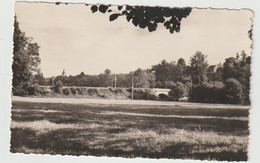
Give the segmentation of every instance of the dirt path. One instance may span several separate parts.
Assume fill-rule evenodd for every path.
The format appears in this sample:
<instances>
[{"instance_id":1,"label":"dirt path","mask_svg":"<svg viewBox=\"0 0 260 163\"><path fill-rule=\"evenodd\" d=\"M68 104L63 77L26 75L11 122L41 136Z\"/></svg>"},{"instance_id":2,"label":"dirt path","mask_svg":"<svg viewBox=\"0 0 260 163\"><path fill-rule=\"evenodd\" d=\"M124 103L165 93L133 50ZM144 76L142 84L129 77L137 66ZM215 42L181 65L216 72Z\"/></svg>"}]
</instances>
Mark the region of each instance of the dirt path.
<instances>
[{"instance_id":1,"label":"dirt path","mask_svg":"<svg viewBox=\"0 0 260 163\"><path fill-rule=\"evenodd\" d=\"M169 106L180 106L192 108L217 108L222 109L220 108L227 109L250 109L250 106L239 105L221 104L217 104L197 103L184 102L162 101L140 100L117 100L97 99L85 99L65 98L40 98L13 96L12 97L12 101L29 102L49 103L59 103L78 104L107 104L132 105L149 105L162 106L160 105Z\"/></svg>"}]
</instances>

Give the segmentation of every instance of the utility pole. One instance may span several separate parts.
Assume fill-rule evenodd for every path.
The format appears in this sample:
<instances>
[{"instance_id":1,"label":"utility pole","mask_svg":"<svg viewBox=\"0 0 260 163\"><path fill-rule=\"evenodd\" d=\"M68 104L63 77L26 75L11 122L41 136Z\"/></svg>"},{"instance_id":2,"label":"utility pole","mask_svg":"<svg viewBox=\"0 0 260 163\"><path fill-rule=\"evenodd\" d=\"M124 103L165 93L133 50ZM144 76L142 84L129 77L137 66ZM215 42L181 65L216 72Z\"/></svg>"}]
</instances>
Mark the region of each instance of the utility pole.
<instances>
[{"instance_id":1,"label":"utility pole","mask_svg":"<svg viewBox=\"0 0 260 163\"><path fill-rule=\"evenodd\" d=\"M63 69L62 76L62 84L65 85L64 81L65 75L65 69Z\"/></svg>"},{"instance_id":2,"label":"utility pole","mask_svg":"<svg viewBox=\"0 0 260 163\"><path fill-rule=\"evenodd\" d=\"M191 89L190 94L192 94L193 88L193 82L191 77Z\"/></svg>"},{"instance_id":3,"label":"utility pole","mask_svg":"<svg viewBox=\"0 0 260 163\"><path fill-rule=\"evenodd\" d=\"M51 77L52 83L53 88L54 86L54 77Z\"/></svg>"},{"instance_id":4,"label":"utility pole","mask_svg":"<svg viewBox=\"0 0 260 163\"><path fill-rule=\"evenodd\" d=\"M116 87L116 79L117 81L116 76L116 72L115 75L115 89Z\"/></svg>"},{"instance_id":5,"label":"utility pole","mask_svg":"<svg viewBox=\"0 0 260 163\"><path fill-rule=\"evenodd\" d=\"M134 86L134 73L132 73L132 82L131 86L132 84L131 89L132 91L131 96L132 101L133 100Z\"/></svg>"}]
</instances>

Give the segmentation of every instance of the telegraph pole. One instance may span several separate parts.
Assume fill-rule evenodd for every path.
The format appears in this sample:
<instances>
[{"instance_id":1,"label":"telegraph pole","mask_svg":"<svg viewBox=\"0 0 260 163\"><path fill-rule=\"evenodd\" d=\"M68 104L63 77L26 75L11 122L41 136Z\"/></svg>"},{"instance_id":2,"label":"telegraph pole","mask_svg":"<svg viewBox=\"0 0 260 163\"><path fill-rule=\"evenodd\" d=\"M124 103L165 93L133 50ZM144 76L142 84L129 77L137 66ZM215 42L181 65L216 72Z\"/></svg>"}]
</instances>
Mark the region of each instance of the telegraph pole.
<instances>
[{"instance_id":1,"label":"telegraph pole","mask_svg":"<svg viewBox=\"0 0 260 163\"><path fill-rule=\"evenodd\" d=\"M116 76L116 72L115 74L115 83L114 87L116 88L116 79L117 81Z\"/></svg>"},{"instance_id":2,"label":"telegraph pole","mask_svg":"<svg viewBox=\"0 0 260 163\"><path fill-rule=\"evenodd\" d=\"M54 78L56 77L51 77L52 83L53 88L54 86Z\"/></svg>"},{"instance_id":3,"label":"telegraph pole","mask_svg":"<svg viewBox=\"0 0 260 163\"><path fill-rule=\"evenodd\" d=\"M190 94L192 94L193 88L193 82L191 77L191 89Z\"/></svg>"},{"instance_id":4,"label":"telegraph pole","mask_svg":"<svg viewBox=\"0 0 260 163\"><path fill-rule=\"evenodd\" d=\"M132 84L131 89L132 91L131 96L132 101L133 100L134 86L134 73L132 73L132 82L131 86Z\"/></svg>"}]
</instances>

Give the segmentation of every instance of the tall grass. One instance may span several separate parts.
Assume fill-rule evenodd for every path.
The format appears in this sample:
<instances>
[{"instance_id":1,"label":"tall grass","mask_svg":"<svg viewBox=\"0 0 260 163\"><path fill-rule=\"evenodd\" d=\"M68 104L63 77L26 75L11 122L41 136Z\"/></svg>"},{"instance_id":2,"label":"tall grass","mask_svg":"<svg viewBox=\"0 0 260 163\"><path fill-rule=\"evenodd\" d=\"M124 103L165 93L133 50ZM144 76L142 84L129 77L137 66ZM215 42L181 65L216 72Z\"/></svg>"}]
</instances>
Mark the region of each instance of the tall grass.
<instances>
[{"instance_id":1,"label":"tall grass","mask_svg":"<svg viewBox=\"0 0 260 163\"><path fill-rule=\"evenodd\" d=\"M203 109L204 110L177 106L165 106L111 105L101 105L55 104L39 103L21 102L13 102L12 109L11 136L11 152L77 155L111 156L130 157L166 158L193 159L247 161L248 129L248 120L229 119L227 118L238 117L245 119L248 115L248 110L232 109L222 109L218 110L213 108ZM202 116L216 116L216 119L204 118ZM194 115L199 116L196 118L189 117ZM108 112L112 114L101 114Z\"/></svg>"}]
</instances>

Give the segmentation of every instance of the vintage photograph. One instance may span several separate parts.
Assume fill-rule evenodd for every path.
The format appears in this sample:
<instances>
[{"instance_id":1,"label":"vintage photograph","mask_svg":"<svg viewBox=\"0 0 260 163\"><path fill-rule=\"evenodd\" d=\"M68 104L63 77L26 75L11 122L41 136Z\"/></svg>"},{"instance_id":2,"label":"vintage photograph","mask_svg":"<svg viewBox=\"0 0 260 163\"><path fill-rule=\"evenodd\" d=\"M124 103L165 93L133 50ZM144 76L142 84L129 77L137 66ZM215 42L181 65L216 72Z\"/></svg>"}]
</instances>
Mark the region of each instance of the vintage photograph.
<instances>
[{"instance_id":1,"label":"vintage photograph","mask_svg":"<svg viewBox=\"0 0 260 163\"><path fill-rule=\"evenodd\" d=\"M126 158L177 159L231 161L247 161L249 128L250 92L250 70L252 46L253 11L246 9L226 9L155 6L141 6L73 3L15 2L15 9L13 41L12 86L11 131L10 152L15 153L26 153L60 155L121 157Z\"/></svg>"}]
</instances>

